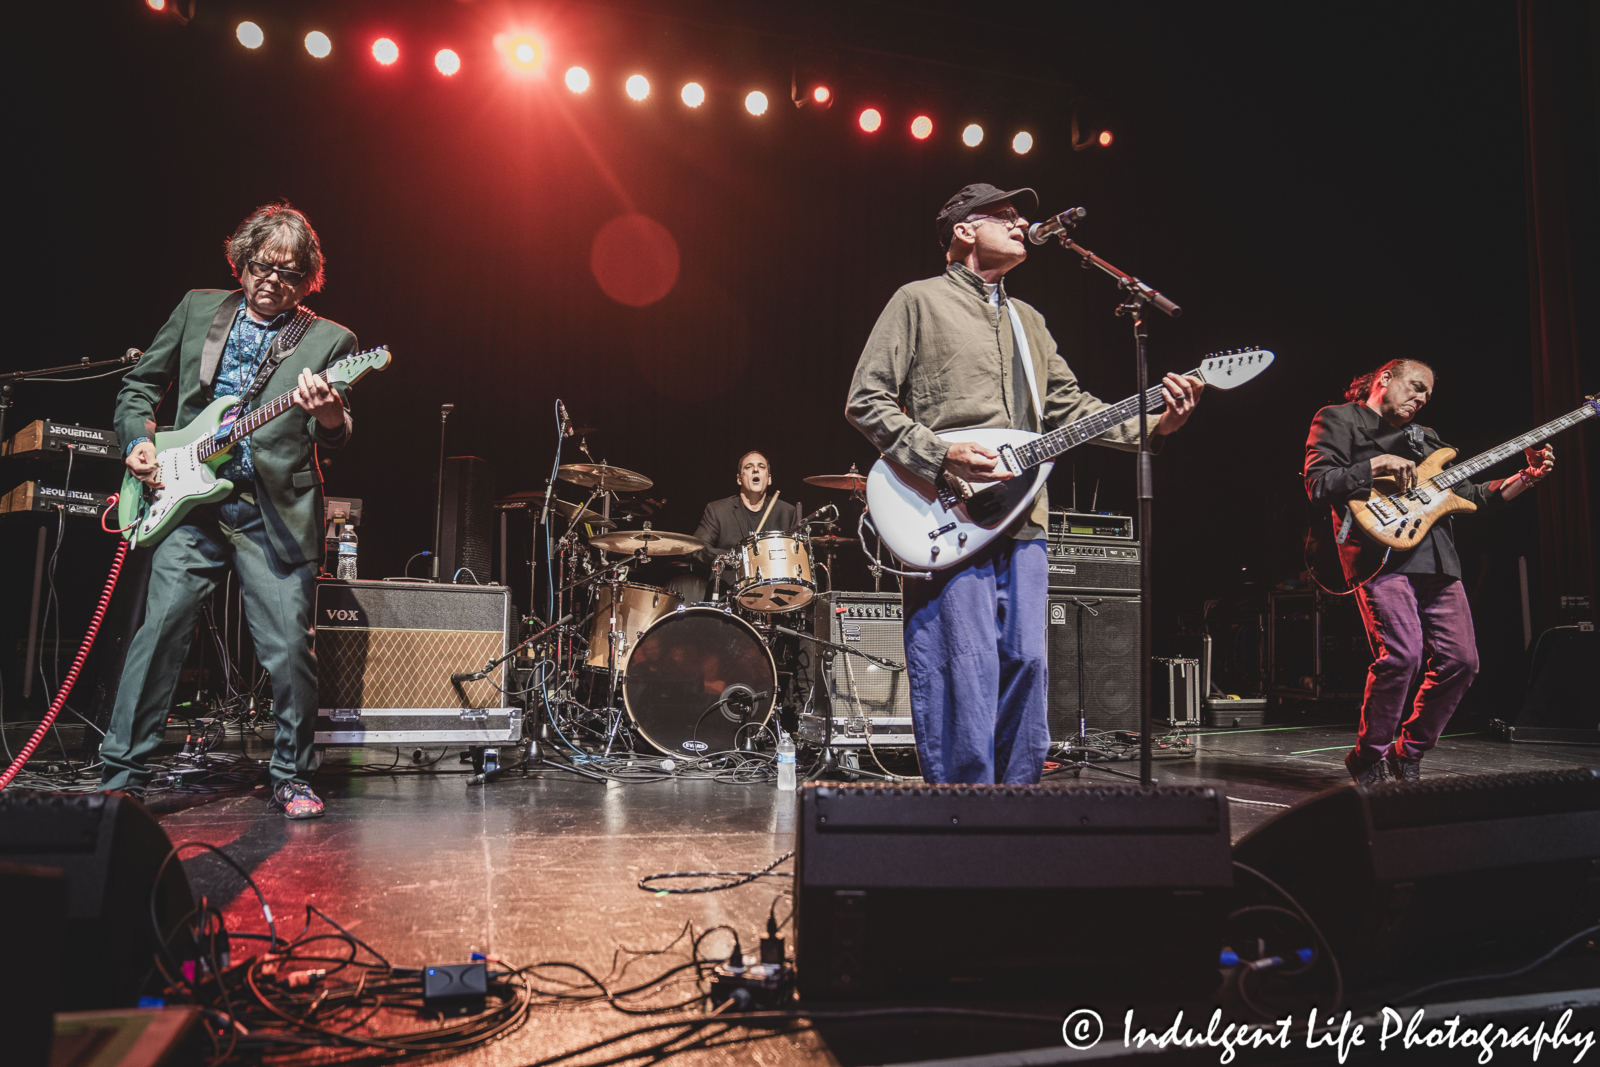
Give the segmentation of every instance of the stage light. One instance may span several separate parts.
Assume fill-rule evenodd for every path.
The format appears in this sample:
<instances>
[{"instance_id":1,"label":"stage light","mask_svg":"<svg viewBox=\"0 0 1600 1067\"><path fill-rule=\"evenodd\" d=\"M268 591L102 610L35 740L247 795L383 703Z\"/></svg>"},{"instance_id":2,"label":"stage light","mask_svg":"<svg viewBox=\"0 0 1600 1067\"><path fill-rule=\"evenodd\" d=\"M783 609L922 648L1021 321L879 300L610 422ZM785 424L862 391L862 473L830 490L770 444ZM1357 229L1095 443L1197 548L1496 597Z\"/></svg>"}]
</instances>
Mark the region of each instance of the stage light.
<instances>
[{"instance_id":1,"label":"stage light","mask_svg":"<svg viewBox=\"0 0 1600 1067\"><path fill-rule=\"evenodd\" d=\"M246 21L240 23L236 30L236 35L241 44L248 48L253 49L259 48L264 42L264 35L262 29L255 22Z\"/></svg>"},{"instance_id":2,"label":"stage light","mask_svg":"<svg viewBox=\"0 0 1600 1067\"><path fill-rule=\"evenodd\" d=\"M975 147L982 143L984 132L981 126L977 124L969 124L964 130L962 136L963 142L970 147Z\"/></svg>"},{"instance_id":3,"label":"stage light","mask_svg":"<svg viewBox=\"0 0 1600 1067\"><path fill-rule=\"evenodd\" d=\"M1015 135L1012 142L1012 146L1015 152L1019 154L1025 154L1029 152L1033 146L1033 138L1030 133L1023 131Z\"/></svg>"},{"instance_id":4,"label":"stage light","mask_svg":"<svg viewBox=\"0 0 1600 1067\"><path fill-rule=\"evenodd\" d=\"M1113 141L1113 136L1112 132L1108 130L1103 130L1098 136L1098 143L1103 147L1107 147L1111 145Z\"/></svg>"},{"instance_id":5,"label":"stage light","mask_svg":"<svg viewBox=\"0 0 1600 1067\"><path fill-rule=\"evenodd\" d=\"M649 82L644 76L635 74L627 79L625 85L625 90L628 96L637 101L642 101L648 97L650 90Z\"/></svg>"},{"instance_id":6,"label":"stage light","mask_svg":"<svg viewBox=\"0 0 1600 1067\"><path fill-rule=\"evenodd\" d=\"M399 50L397 44L391 39L384 37L376 40L372 46L372 53L377 62L385 66L390 65L397 61L399 57Z\"/></svg>"},{"instance_id":7,"label":"stage light","mask_svg":"<svg viewBox=\"0 0 1600 1067\"><path fill-rule=\"evenodd\" d=\"M146 0L147 5L152 11L160 12L165 10L166 6L165 0Z\"/></svg>"},{"instance_id":8,"label":"stage light","mask_svg":"<svg viewBox=\"0 0 1600 1067\"><path fill-rule=\"evenodd\" d=\"M434 58L434 65L439 72L446 76L454 76L461 68L461 61L459 56L454 50L446 48L437 52Z\"/></svg>"},{"instance_id":9,"label":"stage light","mask_svg":"<svg viewBox=\"0 0 1600 1067\"><path fill-rule=\"evenodd\" d=\"M590 78L588 72L582 67L574 66L567 71L565 77L565 83L569 90L575 93L581 93L587 90L590 84Z\"/></svg>"},{"instance_id":10,"label":"stage light","mask_svg":"<svg viewBox=\"0 0 1600 1067\"><path fill-rule=\"evenodd\" d=\"M819 84L813 88L811 95L813 102L817 105L825 107L830 105L832 100L832 93L828 86Z\"/></svg>"},{"instance_id":11,"label":"stage light","mask_svg":"<svg viewBox=\"0 0 1600 1067\"><path fill-rule=\"evenodd\" d=\"M681 98L684 104L695 109L705 102L706 94L704 88L697 83L691 82L684 85L681 92Z\"/></svg>"},{"instance_id":12,"label":"stage light","mask_svg":"<svg viewBox=\"0 0 1600 1067\"><path fill-rule=\"evenodd\" d=\"M326 34L320 31L312 31L306 35L304 43L308 53L315 58L326 58L331 52L331 40Z\"/></svg>"},{"instance_id":13,"label":"stage light","mask_svg":"<svg viewBox=\"0 0 1600 1067\"><path fill-rule=\"evenodd\" d=\"M859 114L858 123L861 129L867 133L874 133L881 127L882 117L879 111L873 108L866 108Z\"/></svg>"},{"instance_id":14,"label":"stage light","mask_svg":"<svg viewBox=\"0 0 1600 1067\"><path fill-rule=\"evenodd\" d=\"M920 115L915 118L911 124L910 131L913 137L919 140L925 140L931 135L933 128L932 119L925 115Z\"/></svg>"},{"instance_id":15,"label":"stage light","mask_svg":"<svg viewBox=\"0 0 1600 1067\"><path fill-rule=\"evenodd\" d=\"M763 92L757 90L749 93L745 99L745 106L748 112L756 117L765 113L768 107L768 99Z\"/></svg>"},{"instance_id":16,"label":"stage light","mask_svg":"<svg viewBox=\"0 0 1600 1067\"><path fill-rule=\"evenodd\" d=\"M535 73L541 68L545 57L544 43L530 32L498 33L492 38L495 49L502 54L512 70L521 73Z\"/></svg>"}]
</instances>

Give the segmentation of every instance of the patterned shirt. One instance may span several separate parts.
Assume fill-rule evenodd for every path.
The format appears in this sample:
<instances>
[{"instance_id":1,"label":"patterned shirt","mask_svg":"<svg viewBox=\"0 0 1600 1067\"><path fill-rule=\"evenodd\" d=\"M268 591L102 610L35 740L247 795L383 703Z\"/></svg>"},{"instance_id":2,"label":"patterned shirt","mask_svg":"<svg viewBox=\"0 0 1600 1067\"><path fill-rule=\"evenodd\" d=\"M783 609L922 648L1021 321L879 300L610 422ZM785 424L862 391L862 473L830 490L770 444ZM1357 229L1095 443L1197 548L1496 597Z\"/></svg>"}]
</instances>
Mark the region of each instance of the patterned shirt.
<instances>
[{"instance_id":1,"label":"patterned shirt","mask_svg":"<svg viewBox=\"0 0 1600 1067\"><path fill-rule=\"evenodd\" d=\"M266 323L255 321L242 304L237 313L222 354L212 396L242 395L254 379L280 330L293 316L294 310L285 311ZM228 459L217 472L218 476L245 485L253 482L255 476L250 439L246 437L235 445Z\"/></svg>"}]
</instances>

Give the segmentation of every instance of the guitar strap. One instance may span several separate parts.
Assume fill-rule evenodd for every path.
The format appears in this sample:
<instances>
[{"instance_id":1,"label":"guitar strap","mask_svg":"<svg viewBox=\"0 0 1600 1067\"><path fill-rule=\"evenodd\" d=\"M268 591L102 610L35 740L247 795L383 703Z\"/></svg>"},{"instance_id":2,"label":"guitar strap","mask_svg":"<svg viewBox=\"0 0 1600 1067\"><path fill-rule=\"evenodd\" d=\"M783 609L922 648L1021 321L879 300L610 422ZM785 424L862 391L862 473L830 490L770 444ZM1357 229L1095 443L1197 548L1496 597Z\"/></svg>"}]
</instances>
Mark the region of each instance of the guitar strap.
<instances>
[{"instance_id":1,"label":"guitar strap","mask_svg":"<svg viewBox=\"0 0 1600 1067\"><path fill-rule=\"evenodd\" d=\"M261 366L240 400L237 410L244 411L265 385L280 364L295 350L311 324L318 317L308 308L302 305L296 308L291 320L280 329Z\"/></svg>"},{"instance_id":2,"label":"guitar strap","mask_svg":"<svg viewBox=\"0 0 1600 1067\"><path fill-rule=\"evenodd\" d=\"M1033 404L1038 427L1043 430L1043 411L1030 349L1027 343L1020 318L1012 301L1007 298L1006 305L1012 325L1016 349L1020 355Z\"/></svg>"}]
</instances>

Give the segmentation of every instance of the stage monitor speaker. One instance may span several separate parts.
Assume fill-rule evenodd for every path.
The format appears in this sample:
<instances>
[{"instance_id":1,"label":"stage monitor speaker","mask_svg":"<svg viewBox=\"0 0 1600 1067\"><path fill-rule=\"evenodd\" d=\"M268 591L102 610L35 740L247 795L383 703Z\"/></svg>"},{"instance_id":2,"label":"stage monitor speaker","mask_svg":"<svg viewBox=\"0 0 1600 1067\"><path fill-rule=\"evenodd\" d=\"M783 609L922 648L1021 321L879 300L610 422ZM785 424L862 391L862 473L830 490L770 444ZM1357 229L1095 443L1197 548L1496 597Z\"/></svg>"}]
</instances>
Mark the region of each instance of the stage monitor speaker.
<instances>
[{"instance_id":1,"label":"stage monitor speaker","mask_svg":"<svg viewBox=\"0 0 1600 1067\"><path fill-rule=\"evenodd\" d=\"M318 714L315 737L318 744L491 744L518 740L522 715L503 690L510 687L505 664L484 679L452 685L451 674L476 671L508 650L512 613L509 589L503 586L325 580L317 582L315 610L315 645L318 664Z\"/></svg>"},{"instance_id":2,"label":"stage monitor speaker","mask_svg":"<svg viewBox=\"0 0 1600 1067\"><path fill-rule=\"evenodd\" d=\"M1157 996L1205 996L1218 985L1217 955L1232 882L1227 801L1222 791L1205 783L1183 788L859 784L809 783L802 789L796 867L796 967L800 990L806 998L848 998L946 993L982 997L1025 989L1036 997L1045 989Z\"/></svg>"},{"instance_id":3,"label":"stage monitor speaker","mask_svg":"<svg viewBox=\"0 0 1600 1067\"><path fill-rule=\"evenodd\" d=\"M68 961L55 1010L85 1010L134 1006L152 975L162 985L154 961L158 938L152 926L152 911L167 935L178 928L194 907L190 887L180 861L167 863L158 886L156 876L173 845L147 808L125 793L23 793L13 789L0 793L0 862L64 871L66 881L65 926L53 940L51 951ZM170 942L174 959L190 958L186 935L180 935ZM12 922L48 922L43 915L13 914Z\"/></svg>"},{"instance_id":4,"label":"stage monitor speaker","mask_svg":"<svg viewBox=\"0 0 1600 1067\"><path fill-rule=\"evenodd\" d=\"M1600 745L1600 706L1593 693L1593 666L1600 657L1600 631L1575 625L1550 628L1540 635L1534 647L1528 688L1519 712L1510 724L1496 721L1495 725L1509 741Z\"/></svg>"},{"instance_id":5,"label":"stage monitor speaker","mask_svg":"<svg viewBox=\"0 0 1600 1067\"><path fill-rule=\"evenodd\" d=\"M448 457L444 464L443 483L439 581L450 583L464 568L476 583L487 583L492 579L493 513L493 479L491 465L481 458L469 456Z\"/></svg>"},{"instance_id":6,"label":"stage monitor speaker","mask_svg":"<svg viewBox=\"0 0 1600 1067\"><path fill-rule=\"evenodd\" d=\"M1350 784L1320 793L1250 832L1234 849L1234 859L1267 875L1296 898L1322 930L1343 967L1347 983L1360 988L1406 974L1453 973L1531 958L1593 923L1600 912L1600 770L1576 769L1492 775L1430 778L1417 783L1388 782L1366 787ZM1238 884L1261 902L1282 906L1282 900L1243 872Z\"/></svg>"},{"instance_id":7,"label":"stage monitor speaker","mask_svg":"<svg viewBox=\"0 0 1600 1067\"><path fill-rule=\"evenodd\" d=\"M1073 593L1053 589L1049 592L1047 640L1049 679L1048 721L1052 740L1063 740L1076 735L1079 694L1078 611L1083 610L1084 671L1084 699L1087 727L1092 730L1139 730L1139 671L1140 597L1102 597L1081 593L1085 601L1099 600L1093 616L1072 601Z\"/></svg>"}]
</instances>

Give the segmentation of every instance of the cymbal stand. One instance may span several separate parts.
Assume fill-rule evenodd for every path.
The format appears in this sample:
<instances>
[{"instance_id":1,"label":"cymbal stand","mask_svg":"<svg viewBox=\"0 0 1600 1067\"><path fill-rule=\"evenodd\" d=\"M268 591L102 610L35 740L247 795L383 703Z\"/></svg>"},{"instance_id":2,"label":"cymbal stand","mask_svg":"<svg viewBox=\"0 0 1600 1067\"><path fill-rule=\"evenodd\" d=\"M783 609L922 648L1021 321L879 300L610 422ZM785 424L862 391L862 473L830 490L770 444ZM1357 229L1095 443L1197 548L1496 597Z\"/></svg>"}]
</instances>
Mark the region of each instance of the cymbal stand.
<instances>
[{"instance_id":1,"label":"cymbal stand","mask_svg":"<svg viewBox=\"0 0 1600 1067\"><path fill-rule=\"evenodd\" d=\"M849 645L829 641L808 633L773 623L772 628L776 633L810 642L820 647L822 655L822 671L828 682L829 698L824 714L824 727L819 768L811 779L818 780L839 772L837 754L832 745L832 732L834 709L837 702L837 689L832 668L835 657L839 652L858 656L891 671L905 671L905 664L874 656Z\"/></svg>"},{"instance_id":2,"label":"cymbal stand","mask_svg":"<svg viewBox=\"0 0 1600 1067\"><path fill-rule=\"evenodd\" d=\"M1095 750L1089 745L1086 724L1086 682L1084 644L1084 612L1097 618L1100 613L1094 608L1103 602L1100 598L1085 599L1073 596L1068 599L1077 606L1077 636L1076 661L1078 676L1078 723L1075 742L1064 749L1063 756L1077 754L1079 758L1075 760L1068 760L1065 765L1074 767L1074 777L1080 777L1083 770L1087 768L1118 776L1139 780L1141 776L1101 766L1090 758Z\"/></svg>"},{"instance_id":3,"label":"cymbal stand","mask_svg":"<svg viewBox=\"0 0 1600 1067\"><path fill-rule=\"evenodd\" d=\"M621 724L622 712L616 701L620 670L618 663L618 647L624 635L619 631L617 614L620 602L620 586L626 582L617 572L629 564L639 565L649 561L646 548L639 548L632 555L608 564L595 573L568 585L568 590L596 581L607 575L604 580L611 592L607 639L608 643L607 669L609 676L608 704L602 711L613 717L607 735L605 754L609 756Z\"/></svg>"}]
</instances>

